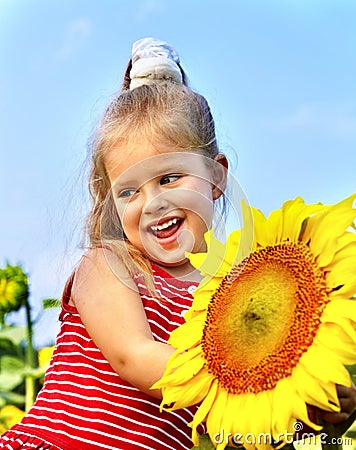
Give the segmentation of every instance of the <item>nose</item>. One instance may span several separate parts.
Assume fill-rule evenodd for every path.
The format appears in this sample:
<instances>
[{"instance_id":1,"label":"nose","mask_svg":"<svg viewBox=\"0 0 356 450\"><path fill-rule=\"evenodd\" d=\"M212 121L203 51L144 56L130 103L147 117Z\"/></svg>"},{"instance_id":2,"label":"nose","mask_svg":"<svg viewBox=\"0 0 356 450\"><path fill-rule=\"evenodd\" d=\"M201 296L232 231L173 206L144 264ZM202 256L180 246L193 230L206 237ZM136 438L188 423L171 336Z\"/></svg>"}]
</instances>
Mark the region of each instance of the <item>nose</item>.
<instances>
[{"instance_id":1,"label":"nose","mask_svg":"<svg viewBox=\"0 0 356 450\"><path fill-rule=\"evenodd\" d=\"M167 210L169 206L169 201L167 197L167 192L162 192L158 189L146 189L144 199L144 203L142 209L143 214L154 215L161 214Z\"/></svg>"}]
</instances>

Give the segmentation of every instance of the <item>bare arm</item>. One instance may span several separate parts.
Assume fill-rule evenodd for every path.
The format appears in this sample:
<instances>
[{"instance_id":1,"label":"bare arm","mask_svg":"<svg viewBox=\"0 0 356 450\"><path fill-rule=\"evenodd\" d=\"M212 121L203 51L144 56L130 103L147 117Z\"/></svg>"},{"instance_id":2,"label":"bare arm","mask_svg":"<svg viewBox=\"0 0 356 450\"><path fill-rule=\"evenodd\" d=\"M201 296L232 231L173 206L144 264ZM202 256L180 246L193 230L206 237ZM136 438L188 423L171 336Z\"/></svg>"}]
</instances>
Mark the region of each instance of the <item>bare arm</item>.
<instances>
[{"instance_id":1,"label":"bare arm","mask_svg":"<svg viewBox=\"0 0 356 450\"><path fill-rule=\"evenodd\" d=\"M158 398L162 398L160 390L150 390L151 386L161 377L165 369L167 361L175 350L167 344L159 343L153 339L139 294L117 278L112 272L106 260L102 249L89 250L77 270L72 292L73 301L90 336L113 368L121 377L144 392Z\"/></svg>"}]
</instances>

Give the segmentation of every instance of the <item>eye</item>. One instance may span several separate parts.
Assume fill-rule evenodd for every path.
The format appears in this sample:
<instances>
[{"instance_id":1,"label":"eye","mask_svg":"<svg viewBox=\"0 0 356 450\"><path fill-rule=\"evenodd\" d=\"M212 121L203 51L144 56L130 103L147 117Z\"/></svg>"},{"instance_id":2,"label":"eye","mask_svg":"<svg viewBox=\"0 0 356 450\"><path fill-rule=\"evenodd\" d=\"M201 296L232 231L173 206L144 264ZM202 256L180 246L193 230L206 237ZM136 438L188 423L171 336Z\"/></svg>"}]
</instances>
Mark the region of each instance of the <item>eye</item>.
<instances>
[{"instance_id":1,"label":"eye","mask_svg":"<svg viewBox=\"0 0 356 450\"><path fill-rule=\"evenodd\" d=\"M123 199L132 197L137 191L138 190L132 189L125 189L127 190L123 190L118 193L118 198L123 198Z\"/></svg>"},{"instance_id":2,"label":"eye","mask_svg":"<svg viewBox=\"0 0 356 450\"><path fill-rule=\"evenodd\" d=\"M167 175L163 176L160 180L160 184L163 185L171 183L178 180L181 176L179 175L175 175L171 174L173 175Z\"/></svg>"}]
</instances>

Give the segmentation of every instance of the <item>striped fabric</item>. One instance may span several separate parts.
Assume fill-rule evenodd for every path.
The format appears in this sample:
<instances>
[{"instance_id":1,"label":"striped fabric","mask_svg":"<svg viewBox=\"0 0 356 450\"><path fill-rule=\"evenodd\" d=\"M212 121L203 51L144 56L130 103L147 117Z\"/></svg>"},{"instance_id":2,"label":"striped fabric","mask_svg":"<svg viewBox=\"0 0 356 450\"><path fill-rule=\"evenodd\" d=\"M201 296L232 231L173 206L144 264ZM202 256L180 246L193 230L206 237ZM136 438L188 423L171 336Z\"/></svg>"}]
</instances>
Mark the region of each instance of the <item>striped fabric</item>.
<instances>
[{"instance_id":1,"label":"striped fabric","mask_svg":"<svg viewBox=\"0 0 356 450\"><path fill-rule=\"evenodd\" d=\"M45 378L45 383L34 405L20 424L15 426L0 439L0 447L5 449L36 448L55 450L86 450L109 449L185 450L193 448L190 438L191 430L187 425L192 419L196 407L173 412L159 411L159 401L143 393L119 377L107 362L86 331L75 308L64 302L60 318L61 326L52 360ZM155 285L162 298L158 299L152 297L140 280L136 280L151 329L154 337L157 341L166 342L172 330L182 323L184 311L190 307L192 301L191 292L197 284L179 281L171 277L157 266L153 266ZM64 294L65 301L70 298L70 282ZM204 432L202 426L200 432Z\"/></svg>"}]
</instances>

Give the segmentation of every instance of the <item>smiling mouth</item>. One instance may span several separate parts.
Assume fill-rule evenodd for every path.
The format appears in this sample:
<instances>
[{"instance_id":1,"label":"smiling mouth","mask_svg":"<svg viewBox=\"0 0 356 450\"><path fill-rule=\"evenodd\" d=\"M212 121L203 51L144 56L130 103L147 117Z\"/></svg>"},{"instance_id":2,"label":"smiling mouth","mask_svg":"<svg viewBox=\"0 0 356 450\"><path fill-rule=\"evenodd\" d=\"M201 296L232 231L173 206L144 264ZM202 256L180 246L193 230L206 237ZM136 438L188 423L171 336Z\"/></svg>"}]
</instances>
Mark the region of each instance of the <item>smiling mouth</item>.
<instances>
[{"instance_id":1,"label":"smiling mouth","mask_svg":"<svg viewBox=\"0 0 356 450\"><path fill-rule=\"evenodd\" d=\"M168 238L172 236L177 232L181 225L182 221L182 219L178 218L174 218L166 221L167 222L162 222L156 225L153 225L149 227L150 232L157 238L160 239L164 239Z\"/></svg>"}]
</instances>

